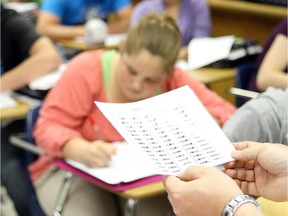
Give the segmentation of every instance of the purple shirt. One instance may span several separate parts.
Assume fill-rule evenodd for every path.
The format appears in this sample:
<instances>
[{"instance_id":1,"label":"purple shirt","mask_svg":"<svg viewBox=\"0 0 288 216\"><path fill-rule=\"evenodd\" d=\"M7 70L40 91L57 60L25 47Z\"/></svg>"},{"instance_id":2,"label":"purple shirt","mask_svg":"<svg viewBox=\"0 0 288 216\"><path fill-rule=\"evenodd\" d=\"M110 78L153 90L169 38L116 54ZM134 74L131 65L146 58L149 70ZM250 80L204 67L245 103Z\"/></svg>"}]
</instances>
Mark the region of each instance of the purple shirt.
<instances>
[{"instance_id":1,"label":"purple shirt","mask_svg":"<svg viewBox=\"0 0 288 216\"><path fill-rule=\"evenodd\" d=\"M211 23L209 6L207 4L205 0L182 0L178 17L177 22L181 32L182 36L182 46L187 46L191 39L194 38L205 37L209 37L211 32ZM145 0L147 1L142 1L136 5L134 9L132 14L130 27L132 27L144 16L150 13L161 13L165 11L164 0Z\"/></svg>"}]
</instances>

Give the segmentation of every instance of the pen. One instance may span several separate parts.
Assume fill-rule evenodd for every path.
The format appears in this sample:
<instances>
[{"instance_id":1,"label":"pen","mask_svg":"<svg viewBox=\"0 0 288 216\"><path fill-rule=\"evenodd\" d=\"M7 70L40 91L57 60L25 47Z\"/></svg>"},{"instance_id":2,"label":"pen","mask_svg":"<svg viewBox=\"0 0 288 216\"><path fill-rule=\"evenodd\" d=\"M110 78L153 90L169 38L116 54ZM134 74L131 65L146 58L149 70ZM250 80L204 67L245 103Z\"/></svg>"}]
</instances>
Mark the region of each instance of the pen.
<instances>
[{"instance_id":1,"label":"pen","mask_svg":"<svg viewBox=\"0 0 288 216\"><path fill-rule=\"evenodd\" d=\"M88 118L89 120L93 129L96 134L96 135L100 140L104 140L104 138L100 132L98 126L96 124L94 119L91 114L88 116Z\"/></svg>"}]
</instances>

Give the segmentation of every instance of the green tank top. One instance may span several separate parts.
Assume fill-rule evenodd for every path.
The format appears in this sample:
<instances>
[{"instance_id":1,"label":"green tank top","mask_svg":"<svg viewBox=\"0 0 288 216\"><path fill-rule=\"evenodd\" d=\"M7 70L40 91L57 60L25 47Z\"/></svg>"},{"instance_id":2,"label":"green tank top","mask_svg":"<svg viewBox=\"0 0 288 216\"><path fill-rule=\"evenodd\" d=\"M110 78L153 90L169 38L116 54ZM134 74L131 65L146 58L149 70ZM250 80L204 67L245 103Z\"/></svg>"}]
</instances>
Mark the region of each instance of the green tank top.
<instances>
[{"instance_id":1,"label":"green tank top","mask_svg":"<svg viewBox=\"0 0 288 216\"><path fill-rule=\"evenodd\" d=\"M104 51L104 52L101 56L102 71L103 75L103 79L105 91L109 90L108 89L109 84L109 80L111 69L112 61L114 57L117 53L117 51L115 50L112 50L108 51ZM163 92L161 86L157 88L156 93L158 95L162 93Z\"/></svg>"}]
</instances>

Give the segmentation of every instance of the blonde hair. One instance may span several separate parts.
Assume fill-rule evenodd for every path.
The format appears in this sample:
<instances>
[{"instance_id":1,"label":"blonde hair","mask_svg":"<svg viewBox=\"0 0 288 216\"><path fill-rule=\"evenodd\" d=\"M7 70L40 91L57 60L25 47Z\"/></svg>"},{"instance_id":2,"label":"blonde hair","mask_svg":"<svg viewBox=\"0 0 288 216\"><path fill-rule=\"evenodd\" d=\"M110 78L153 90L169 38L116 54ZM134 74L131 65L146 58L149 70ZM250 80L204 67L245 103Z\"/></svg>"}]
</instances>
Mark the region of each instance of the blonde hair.
<instances>
[{"instance_id":1,"label":"blonde hair","mask_svg":"<svg viewBox=\"0 0 288 216\"><path fill-rule=\"evenodd\" d=\"M173 68L177 59L178 54L181 46L181 34L178 27L176 23L172 18L167 15L163 14L149 14L141 19L137 25L129 32L128 37L121 53L127 53L128 55L137 54L143 50L147 50L152 54L161 57L163 61L165 69L169 70Z\"/></svg>"}]
</instances>

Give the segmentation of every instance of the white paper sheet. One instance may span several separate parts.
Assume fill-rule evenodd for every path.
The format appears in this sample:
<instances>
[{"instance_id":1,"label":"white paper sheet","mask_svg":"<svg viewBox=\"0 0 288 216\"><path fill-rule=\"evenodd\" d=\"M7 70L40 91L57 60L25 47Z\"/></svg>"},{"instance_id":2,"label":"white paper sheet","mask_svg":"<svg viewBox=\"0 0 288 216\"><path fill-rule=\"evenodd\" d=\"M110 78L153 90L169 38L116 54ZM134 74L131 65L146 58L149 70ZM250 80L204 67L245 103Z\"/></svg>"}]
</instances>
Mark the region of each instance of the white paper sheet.
<instances>
[{"instance_id":1,"label":"white paper sheet","mask_svg":"<svg viewBox=\"0 0 288 216\"><path fill-rule=\"evenodd\" d=\"M67 67L67 63L63 63L55 70L34 80L29 83L29 87L33 90L48 90L52 88L57 82L60 78Z\"/></svg>"},{"instance_id":2,"label":"white paper sheet","mask_svg":"<svg viewBox=\"0 0 288 216\"><path fill-rule=\"evenodd\" d=\"M0 96L0 109L15 107L16 107L18 103L17 102L17 101L13 99L12 94L12 92L8 91L1 93Z\"/></svg>"},{"instance_id":3,"label":"white paper sheet","mask_svg":"<svg viewBox=\"0 0 288 216\"><path fill-rule=\"evenodd\" d=\"M28 12L35 10L39 9L38 8L38 7L37 3L33 2L7 2L9 3L5 3L5 7L11 9L15 10L19 13L23 13Z\"/></svg>"},{"instance_id":4,"label":"white paper sheet","mask_svg":"<svg viewBox=\"0 0 288 216\"><path fill-rule=\"evenodd\" d=\"M121 183L125 183L137 180L143 178L155 175L157 173L153 169L153 165L146 161L146 157L137 149L130 145L124 142L122 143L114 143L117 149L117 154L112 157L112 161L110 162L109 166L101 168L90 168L78 162L70 160L66 160L67 163L95 177L107 183L112 185Z\"/></svg>"},{"instance_id":5,"label":"white paper sheet","mask_svg":"<svg viewBox=\"0 0 288 216\"><path fill-rule=\"evenodd\" d=\"M118 45L123 41L127 39L127 34L125 33L121 34L109 34L107 38L105 40L104 44L109 47L110 46L114 46Z\"/></svg>"},{"instance_id":6,"label":"white paper sheet","mask_svg":"<svg viewBox=\"0 0 288 216\"><path fill-rule=\"evenodd\" d=\"M219 37L211 38L210 37L204 38L196 38L191 40L188 46L188 61L187 63L188 65L186 69L192 70L195 69L208 65L219 60L227 58L229 55L233 44L235 40L234 36L221 36L223 37Z\"/></svg>"},{"instance_id":7,"label":"white paper sheet","mask_svg":"<svg viewBox=\"0 0 288 216\"><path fill-rule=\"evenodd\" d=\"M132 103L122 103L124 104L95 102L102 112L129 144L137 147L154 166L157 174L170 175L174 175L191 165L200 165L215 166L233 160L230 156L230 154L234 147L211 116L209 114L189 87L187 86L144 100Z\"/></svg>"},{"instance_id":8,"label":"white paper sheet","mask_svg":"<svg viewBox=\"0 0 288 216\"><path fill-rule=\"evenodd\" d=\"M121 33L117 34L107 34L109 35L105 38L104 45L108 47L111 46L115 46L119 45L122 41L126 40L127 36L127 34L125 33ZM86 43L85 38L83 37L77 37L76 36L75 41L81 43Z\"/></svg>"}]
</instances>

